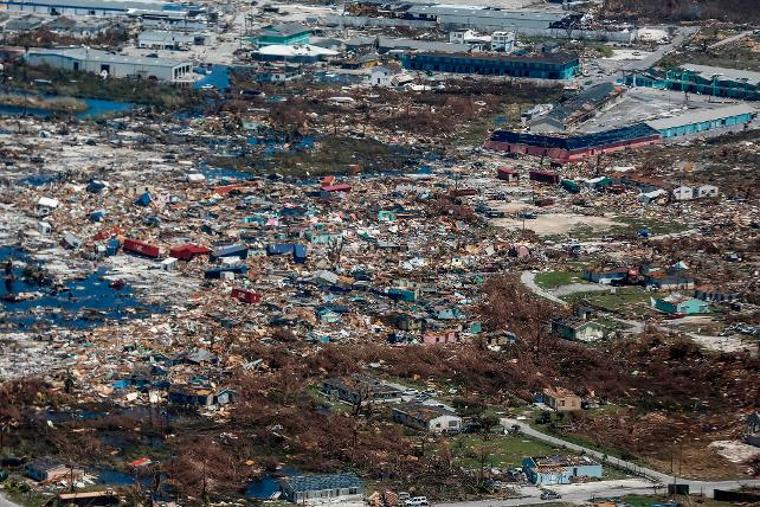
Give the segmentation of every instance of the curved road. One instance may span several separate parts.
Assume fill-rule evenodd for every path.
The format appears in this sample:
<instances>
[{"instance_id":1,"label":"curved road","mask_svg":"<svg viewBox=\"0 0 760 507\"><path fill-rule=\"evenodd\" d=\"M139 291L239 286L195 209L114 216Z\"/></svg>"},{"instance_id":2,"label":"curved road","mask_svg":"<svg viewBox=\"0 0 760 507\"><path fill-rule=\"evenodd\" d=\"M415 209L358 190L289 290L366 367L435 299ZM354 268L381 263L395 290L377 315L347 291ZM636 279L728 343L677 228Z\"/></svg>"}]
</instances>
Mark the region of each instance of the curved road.
<instances>
[{"instance_id":1,"label":"curved road","mask_svg":"<svg viewBox=\"0 0 760 507\"><path fill-rule=\"evenodd\" d=\"M543 433L516 419L504 418L501 422L507 428L514 426L519 427L521 432L535 439L570 449L577 452L582 452L599 460L637 475L645 477L663 485L675 482L679 484L688 484L692 493L699 493L711 498L714 496L714 489L735 490L745 486L760 487L760 480L732 481L697 481L674 477L649 468L643 467L635 463L607 455L599 451L578 445L556 437Z\"/></svg>"},{"instance_id":2,"label":"curved road","mask_svg":"<svg viewBox=\"0 0 760 507\"><path fill-rule=\"evenodd\" d=\"M13 503L8 500L2 495L2 491L0 489L0 507L19 507L19 506Z\"/></svg>"},{"instance_id":3,"label":"curved road","mask_svg":"<svg viewBox=\"0 0 760 507\"><path fill-rule=\"evenodd\" d=\"M538 286L535 282L536 274L530 271L523 271L520 278L522 283L530 290L536 294L544 298L564 306L568 306L568 303L564 301Z\"/></svg>"}]
</instances>

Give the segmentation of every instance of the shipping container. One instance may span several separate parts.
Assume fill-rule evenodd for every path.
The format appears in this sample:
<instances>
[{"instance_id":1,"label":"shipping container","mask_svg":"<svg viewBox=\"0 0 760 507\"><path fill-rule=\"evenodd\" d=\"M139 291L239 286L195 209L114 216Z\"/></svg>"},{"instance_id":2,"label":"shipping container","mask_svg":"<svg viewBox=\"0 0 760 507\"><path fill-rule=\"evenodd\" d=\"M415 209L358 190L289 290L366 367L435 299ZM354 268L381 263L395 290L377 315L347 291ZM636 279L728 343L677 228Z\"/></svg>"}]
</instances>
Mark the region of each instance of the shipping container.
<instances>
[{"instance_id":1,"label":"shipping container","mask_svg":"<svg viewBox=\"0 0 760 507\"><path fill-rule=\"evenodd\" d=\"M218 279L222 278L223 273L227 273L242 274L247 272L247 266L243 264L228 266L212 268L205 271L204 276L207 279Z\"/></svg>"},{"instance_id":2,"label":"shipping container","mask_svg":"<svg viewBox=\"0 0 760 507\"><path fill-rule=\"evenodd\" d=\"M345 183L338 183L340 184L326 185L321 186L321 191L331 193L334 192L348 192L351 190L351 186Z\"/></svg>"},{"instance_id":3,"label":"shipping container","mask_svg":"<svg viewBox=\"0 0 760 507\"><path fill-rule=\"evenodd\" d=\"M239 257L243 259L247 258L248 250L247 245L243 244L234 244L230 245L227 245L215 247L212 250L210 256L211 259L215 259L223 257Z\"/></svg>"},{"instance_id":4,"label":"shipping container","mask_svg":"<svg viewBox=\"0 0 760 507\"><path fill-rule=\"evenodd\" d=\"M558 174L554 172L550 171L530 171L529 176L530 180L531 180L543 183L554 184L560 184L560 178Z\"/></svg>"},{"instance_id":5,"label":"shipping container","mask_svg":"<svg viewBox=\"0 0 760 507\"><path fill-rule=\"evenodd\" d=\"M173 246L170 250L170 256L181 260L188 261L199 255L206 255L211 252L209 248L196 244L188 243L186 244Z\"/></svg>"},{"instance_id":6,"label":"shipping container","mask_svg":"<svg viewBox=\"0 0 760 507\"><path fill-rule=\"evenodd\" d=\"M231 294L233 298L246 303L252 304L259 303L261 299L261 295L249 290L238 288L233 288Z\"/></svg>"},{"instance_id":7,"label":"shipping container","mask_svg":"<svg viewBox=\"0 0 760 507\"><path fill-rule=\"evenodd\" d=\"M123 246L124 251L148 257L153 258L158 258L160 254L160 250L157 246L131 239L125 239Z\"/></svg>"}]
</instances>

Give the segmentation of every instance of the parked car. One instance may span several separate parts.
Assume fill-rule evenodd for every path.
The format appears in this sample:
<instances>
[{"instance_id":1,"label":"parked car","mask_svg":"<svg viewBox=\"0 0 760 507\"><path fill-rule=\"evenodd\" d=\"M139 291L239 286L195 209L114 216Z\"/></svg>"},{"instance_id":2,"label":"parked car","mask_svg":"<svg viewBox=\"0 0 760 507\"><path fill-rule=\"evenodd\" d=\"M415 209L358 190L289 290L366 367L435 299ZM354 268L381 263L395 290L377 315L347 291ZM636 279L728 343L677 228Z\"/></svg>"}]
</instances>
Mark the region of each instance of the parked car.
<instances>
[{"instance_id":1,"label":"parked car","mask_svg":"<svg viewBox=\"0 0 760 507\"><path fill-rule=\"evenodd\" d=\"M556 500L561 498L561 495L553 491L548 490L544 490L540 496L541 500Z\"/></svg>"},{"instance_id":2,"label":"parked car","mask_svg":"<svg viewBox=\"0 0 760 507\"><path fill-rule=\"evenodd\" d=\"M428 507L429 505L427 498L424 496L417 496L410 499L405 503L407 507Z\"/></svg>"}]
</instances>

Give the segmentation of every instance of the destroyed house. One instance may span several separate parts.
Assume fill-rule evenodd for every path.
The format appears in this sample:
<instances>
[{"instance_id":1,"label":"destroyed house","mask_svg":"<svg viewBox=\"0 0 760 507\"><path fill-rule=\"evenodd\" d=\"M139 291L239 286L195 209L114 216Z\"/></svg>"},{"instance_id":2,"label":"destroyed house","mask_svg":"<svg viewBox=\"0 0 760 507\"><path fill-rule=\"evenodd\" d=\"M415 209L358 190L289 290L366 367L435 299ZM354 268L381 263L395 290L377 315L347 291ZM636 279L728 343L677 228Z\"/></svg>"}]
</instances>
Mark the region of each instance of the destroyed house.
<instances>
[{"instance_id":1,"label":"destroyed house","mask_svg":"<svg viewBox=\"0 0 760 507\"><path fill-rule=\"evenodd\" d=\"M543 399L545 404L549 407L558 412L566 412L581 410L581 398L568 389L560 388L548 388L543 390Z\"/></svg>"},{"instance_id":2,"label":"destroyed house","mask_svg":"<svg viewBox=\"0 0 760 507\"><path fill-rule=\"evenodd\" d=\"M577 74L579 66L579 60L577 55L568 53L553 53L535 56L496 55L488 53L408 52L401 55L401 60L405 69L416 71L458 73L520 77L543 79L570 79Z\"/></svg>"},{"instance_id":3,"label":"destroyed house","mask_svg":"<svg viewBox=\"0 0 760 507\"><path fill-rule=\"evenodd\" d=\"M84 473L83 469L73 464L69 465L51 458L40 458L27 464L25 468L25 474L32 479L38 482L54 482L63 479L68 479L73 477L76 480L80 479Z\"/></svg>"},{"instance_id":4,"label":"destroyed house","mask_svg":"<svg viewBox=\"0 0 760 507\"><path fill-rule=\"evenodd\" d=\"M556 318L551 320L551 329L553 334L565 339L575 341L594 341L604 338L607 334L607 328L596 322L592 321L588 321L581 318Z\"/></svg>"},{"instance_id":5,"label":"destroyed house","mask_svg":"<svg viewBox=\"0 0 760 507\"><path fill-rule=\"evenodd\" d=\"M341 474L307 475L303 476L293 476L282 479L280 483L280 488L285 498L294 503L337 501L361 501L364 490L364 484L359 477L352 473L343 473Z\"/></svg>"},{"instance_id":6,"label":"destroyed house","mask_svg":"<svg viewBox=\"0 0 760 507\"><path fill-rule=\"evenodd\" d=\"M462 419L455 413L440 407L429 405L425 405L418 403L410 403L393 408L392 418L394 422L416 429L438 433L457 432L461 430L462 426Z\"/></svg>"},{"instance_id":7,"label":"destroyed house","mask_svg":"<svg viewBox=\"0 0 760 507\"><path fill-rule=\"evenodd\" d=\"M523 460L523 469L530 482L538 486L547 486L567 484L588 478L602 478L602 465L587 456L568 457L558 456L545 456L543 457L528 457Z\"/></svg>"},{"instance_id":8,"label":"destroyed house","mask_svg":"<svg viewBox=\"0 0 760 507\"><path fill-rule=\"evenodd\" d=\"M747 416L744 437L745 442L756 447L760 447L760 413L754 412Z\"/></svg>"},{"instance_id":9,"label":"destroyed house","mask_svg":"<svg viewBox=\"0 0 760 507\"><path fill-rule=\"evenodd\" d=\"M397 388L367 376L356 375L346 378L333 378L324 380L322 384L322 392L328 397L352 404L379 402L396 402L402 399L403 391Z\"/></svg>"},{"instance_id":10,"label":"destroyed house","mask_svg":"<svg viewBox=\"0 0 760 507\"><path fill-rule=\"evenodd\" d=\"M227 389L214 390L208 387L188 385L189 384L176 384L169 388L168 395L168 401L176 405L206 407L214 405L225 405L233 402L234 395L234 391Z\"/></svg>"},{"instance_id":11,"label":"destroyed house","mask_svg":"<svg viewBox=\"0 0 760 507\"><path fill-rule=\"evenodd\" d=\"M657 144L661 142L661 136L656 130L643 123L638 123L630 126L606 131L566 137L497 130L492 133L489 139L485 144L485 148L510 153L537 156L547 156L559 163L566 163L601 154Z\"/></svg>"}]
</instances>

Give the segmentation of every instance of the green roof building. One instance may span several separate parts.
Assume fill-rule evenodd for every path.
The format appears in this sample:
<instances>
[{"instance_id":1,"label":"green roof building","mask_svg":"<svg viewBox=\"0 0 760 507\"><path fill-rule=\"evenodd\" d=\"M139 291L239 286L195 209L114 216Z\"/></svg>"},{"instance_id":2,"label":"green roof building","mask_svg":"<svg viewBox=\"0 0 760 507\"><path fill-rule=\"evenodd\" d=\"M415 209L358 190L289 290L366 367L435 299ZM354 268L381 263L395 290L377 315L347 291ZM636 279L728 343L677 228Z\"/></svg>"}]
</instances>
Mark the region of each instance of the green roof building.
<instances>
[{"instance_id":1,"label":"green roof building","mask_svg":"<svg viewBox=\"0 0 760 507\"><path fill-rule=\"evenodd\" d=\"M307 27L297 23L289 23L291 24L271 25L262 28L252 37L251 41L255 46L260 47L275 45L305 45L310 43L311 30Z\"/></svg>"}]
</instances>

